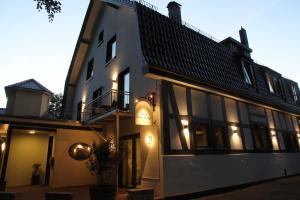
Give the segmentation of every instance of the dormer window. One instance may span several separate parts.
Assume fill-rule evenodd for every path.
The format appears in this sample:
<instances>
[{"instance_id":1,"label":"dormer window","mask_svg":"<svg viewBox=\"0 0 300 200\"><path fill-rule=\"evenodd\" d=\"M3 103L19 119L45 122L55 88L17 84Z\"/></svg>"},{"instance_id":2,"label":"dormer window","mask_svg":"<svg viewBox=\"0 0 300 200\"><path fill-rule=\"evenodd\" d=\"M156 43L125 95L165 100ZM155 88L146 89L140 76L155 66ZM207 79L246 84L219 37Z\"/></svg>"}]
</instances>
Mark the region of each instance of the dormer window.
<instances>
[{"instance_id":1,"label":"dormer window","mask_svg":"<svg viewBox=\"0 0 300 200\"><path fill-rule=\"evenodd\" d=\"M266 74L267 81L269 89L269 90L271 93L275 93L275 90L274 87L275 89L272 77L270 74Z\"/></svg>"},{"instance_id":2,"label":"dormer window","mask_svg":"<svg viewBox=\"0 0 300 200\"><path fill-rule=\"evenodd\" d=\"M297 101L298 99L296 87L295 85L291 85L292 96L293 96L294 101Z\"/></svg>"},{"instance_id":3,"label":"dormer window","mask_svg":"<svg viewBox=\"0 0 300 200\"><path fill-rule=\"evenodd\" d=\"M281 81L280 79L276 77L271 75L271 74L266 73L267 85L268 83L269 91L270 93L280 95L282 96L283 95L282 90L282 86Z\"/></svg>"},{"instance_id":4,"label":"dormer window","mask_svg":"<svg viewBox=\"0 0 300 200\"><path fill-rule=\"evenodd\" d=\"M244 78L244 80L247 84L252 85L253 85L253 76L251 67L249 63L242 61L242 70Z\"/></svg>"}]
</instances>

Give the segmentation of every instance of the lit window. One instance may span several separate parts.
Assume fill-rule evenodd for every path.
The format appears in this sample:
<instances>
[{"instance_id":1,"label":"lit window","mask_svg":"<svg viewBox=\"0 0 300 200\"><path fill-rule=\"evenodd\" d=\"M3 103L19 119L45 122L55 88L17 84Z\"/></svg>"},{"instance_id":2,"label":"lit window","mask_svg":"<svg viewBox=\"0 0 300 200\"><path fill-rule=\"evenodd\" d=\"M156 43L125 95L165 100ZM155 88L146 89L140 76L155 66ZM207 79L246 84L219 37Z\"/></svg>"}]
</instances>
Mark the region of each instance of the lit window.
<instances>
[{"instance_id":1,"label":"lit window","mask_svg":"<svg viewBox=\"0 0 300 200\"><path fill-rule=\"evenodd\" d=\"M93 58L89 61L87 69L86 80L89 80L92 76L93 78L93 72L94 58Z\"/></svg>"},{"instance_id":2,"label":"lit window","mask_svg":"<svg viewBox=\"0 0 300 200\"><path fill-rule=\"evenodd\" d=\"M107 46L106 62L108 62L115 57L116 57L116 48L117 48L116 44L117 46L116 41L116 35L114 36L108 41Z\"/></svg>"}]
</instances>

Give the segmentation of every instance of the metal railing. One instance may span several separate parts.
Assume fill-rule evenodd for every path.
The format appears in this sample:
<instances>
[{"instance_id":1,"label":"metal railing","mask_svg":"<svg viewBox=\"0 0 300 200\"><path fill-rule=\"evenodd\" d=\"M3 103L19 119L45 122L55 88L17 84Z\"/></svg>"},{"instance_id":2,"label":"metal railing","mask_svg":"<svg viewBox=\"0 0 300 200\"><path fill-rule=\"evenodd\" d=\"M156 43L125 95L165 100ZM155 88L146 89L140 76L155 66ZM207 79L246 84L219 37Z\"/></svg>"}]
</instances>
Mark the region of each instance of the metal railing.
<instances>
[{"instance_id":1,"label":"metal railing","mask_svg":"<svg viewBox=\"0 0 300 200\"><path fill-rule=\"evenodd\" d=\"M105 0L106 2L117 3L117 4L131 6L129 7L135 6L135 4L136 2L141 4L153 10L158 11L158 8L152 4L144 0Z\"/></svg>"},{"instance_id":2,"label":"metal railing","mask_svg":"<svg viewBox=\"0 0 300 200\"><path fill-rule=\"evenodd\" d=\"M99 116L103 115L114 110L118 110L122 111L127 112L130 110L130 106L131 96L130 92L115 90L111 90L90 102L87 103L84 108L84 112L82 113L83 119L82 117L82 121L87 121Z\"/></svg>"},{"instance_id":3,"label":"metal railing","mask_svg":"<svg viewBox=\"0 0 300 200\"><path fill-rule=\"evenodd\" d=\"M220 40L207 33L192 25L184 21L182 21L182 25L186 26L188 28L193 30L206 37L218 43L220 42Z\"/></svg>"}]
</instances>

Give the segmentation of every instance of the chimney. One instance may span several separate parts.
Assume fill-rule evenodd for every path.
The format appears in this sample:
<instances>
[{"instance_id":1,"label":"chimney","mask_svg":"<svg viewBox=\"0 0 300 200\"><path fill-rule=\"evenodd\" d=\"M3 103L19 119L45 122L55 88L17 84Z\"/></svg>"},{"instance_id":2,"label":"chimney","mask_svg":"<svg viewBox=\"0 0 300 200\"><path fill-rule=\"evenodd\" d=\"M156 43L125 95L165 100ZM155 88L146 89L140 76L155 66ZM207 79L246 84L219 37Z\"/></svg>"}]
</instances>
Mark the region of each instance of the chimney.
<instances>
[{"instance_id":1,"label":"chimney","mask_svg":"<svg viewBox=\"0 0 300 200\"><path fill-rule=\"evenodd\" d=\"M248 40L246 31L242 26L241 29L239 32L241 44L245 45L248 49L249 47Z\"/></svg>"},{"instance_id":2,"label":"chimney","mask_svg":"<svg viewBox=\"0 0 300 200\"><path fill-rule=\"evenodd\" d=\"M179 23L180 24L182 24L181 15L181 10L180 6L181 6L180 4L174 1L171 1L167 6L169 13L169 18Z\"/></svg>"}]
</instances>

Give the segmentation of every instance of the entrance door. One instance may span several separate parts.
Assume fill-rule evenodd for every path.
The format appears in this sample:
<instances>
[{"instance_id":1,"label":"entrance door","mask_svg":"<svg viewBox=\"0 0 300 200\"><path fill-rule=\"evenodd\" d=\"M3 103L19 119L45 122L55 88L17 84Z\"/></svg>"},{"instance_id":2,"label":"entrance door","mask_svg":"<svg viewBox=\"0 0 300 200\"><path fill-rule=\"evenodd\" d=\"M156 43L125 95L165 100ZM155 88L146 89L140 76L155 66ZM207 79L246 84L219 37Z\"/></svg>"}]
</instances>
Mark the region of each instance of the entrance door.
<instances>
[{"instance_id":1,"label":"entrance door","mask_svg":"<svg viewBox=\"0 0 300 200\"><path fill-rule=\"evenodd\" d=\"M126 137L121 137L119 143L119 147L122 157L122 161L119 167L119 187L134 188L141 183L141 158L140 139L139 134L134 134L136 135L124 136Z\"/></svg>"}]
</instances>

